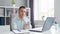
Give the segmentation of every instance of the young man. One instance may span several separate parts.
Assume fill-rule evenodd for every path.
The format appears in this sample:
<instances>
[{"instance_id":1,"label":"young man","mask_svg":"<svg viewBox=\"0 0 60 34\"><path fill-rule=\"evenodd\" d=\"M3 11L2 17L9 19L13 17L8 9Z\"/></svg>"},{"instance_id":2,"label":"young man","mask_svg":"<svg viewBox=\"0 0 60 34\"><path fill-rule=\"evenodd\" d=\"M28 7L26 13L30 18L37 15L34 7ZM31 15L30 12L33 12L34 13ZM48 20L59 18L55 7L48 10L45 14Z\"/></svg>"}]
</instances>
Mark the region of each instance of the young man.
<instances>
[{"instance_id":1,"label":"young man","mask_svg":"<svg viewBox=\"0 0 60 34\"><path fill-rule=\"evenodd\" d=\"M12 29L15 30L20 30L31 29L32 27L29 19L28 18L27 16L26 18L26 8L23 6L22 5L19 9L18 15L19 13L19 15L12 19Z\"/></svg>"}]
</instances>

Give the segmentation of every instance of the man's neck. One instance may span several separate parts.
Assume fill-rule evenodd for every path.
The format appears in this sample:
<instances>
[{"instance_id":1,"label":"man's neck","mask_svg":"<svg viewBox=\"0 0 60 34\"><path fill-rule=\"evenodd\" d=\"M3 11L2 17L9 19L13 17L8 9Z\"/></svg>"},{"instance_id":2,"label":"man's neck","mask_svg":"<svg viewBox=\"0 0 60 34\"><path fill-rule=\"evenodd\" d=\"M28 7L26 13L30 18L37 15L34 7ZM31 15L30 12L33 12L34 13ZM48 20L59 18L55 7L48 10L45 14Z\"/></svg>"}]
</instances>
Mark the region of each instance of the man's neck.
<instances>
[{"instance_id":1,"label":"man's neck","mask_svg":"<svg viewBox=\"0 0 60 34\"><path fill-rule=\"evenodd\" d=\"M23 20L24 20L24 17L23 16L19 16L20 19Z\"/></svg>"}]
</instances>

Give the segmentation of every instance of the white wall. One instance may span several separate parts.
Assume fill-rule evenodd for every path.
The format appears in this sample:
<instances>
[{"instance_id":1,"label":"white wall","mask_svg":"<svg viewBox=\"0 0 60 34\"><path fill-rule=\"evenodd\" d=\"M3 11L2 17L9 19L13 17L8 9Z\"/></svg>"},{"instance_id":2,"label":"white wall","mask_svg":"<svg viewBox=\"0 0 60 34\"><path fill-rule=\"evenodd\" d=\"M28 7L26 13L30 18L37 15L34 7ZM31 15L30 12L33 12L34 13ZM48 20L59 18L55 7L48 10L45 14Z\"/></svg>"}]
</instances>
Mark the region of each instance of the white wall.
<instances>
[{"instance_id":1,"label":"white wall","mask_svg":"<svg viewBox=\"0 0 60 34\"><path fill-rule=\"evenodd\" d=\"M12 6L11 2L12 3L11 1L13 0L0 0L0 6ZM22 6L20 5L27 6L27 0L15 0L16 6Z\"/></svg>"},{"instance_id":2,"label":"white wall","mask_svg":"<svg viewBox=\"0 0 60 34\"><path fill-rule=\"evenodd\" d=\"M34 20L43 20L44 19L45 21L47 17L54 17L54 0L34 0ZM44 15L45 17L43 19L42 18ZM37 16L36 17L36 15L37 15Z\"/></svg>"},{"instance_id":3,"label":"white wall","mask_svg":"<svg viewBox=\"0 0 60 34\"><path fill-rule=\"evenodd\" d=\"M59 23L60 25L60 0L55 0L55 5L54 6L55 10L55 14L54 15L56 18L57 23Z\"/></svg>"}]
</instances>

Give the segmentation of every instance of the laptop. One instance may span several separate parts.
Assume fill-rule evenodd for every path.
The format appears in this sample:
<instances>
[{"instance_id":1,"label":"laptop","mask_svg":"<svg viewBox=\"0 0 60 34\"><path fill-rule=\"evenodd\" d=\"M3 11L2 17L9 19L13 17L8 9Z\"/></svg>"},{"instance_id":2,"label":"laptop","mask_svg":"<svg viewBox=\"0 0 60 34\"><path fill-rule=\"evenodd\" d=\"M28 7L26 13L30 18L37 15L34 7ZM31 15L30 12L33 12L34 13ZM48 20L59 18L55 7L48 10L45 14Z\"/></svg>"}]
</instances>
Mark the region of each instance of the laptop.
<instances>
[{"instance_id":1,"label":"laptop","mask_svg":"<svg viewBox=\"0 0 60 34\"><path fill-rule=\"evenodd\" d=\"M47 17L46 21L44 23L43 27L41 28L29 30L29 31L36 32L43 32L49 30L53 24L54 22L55 24L55 17Z\"/></svg>"}]
</instances>

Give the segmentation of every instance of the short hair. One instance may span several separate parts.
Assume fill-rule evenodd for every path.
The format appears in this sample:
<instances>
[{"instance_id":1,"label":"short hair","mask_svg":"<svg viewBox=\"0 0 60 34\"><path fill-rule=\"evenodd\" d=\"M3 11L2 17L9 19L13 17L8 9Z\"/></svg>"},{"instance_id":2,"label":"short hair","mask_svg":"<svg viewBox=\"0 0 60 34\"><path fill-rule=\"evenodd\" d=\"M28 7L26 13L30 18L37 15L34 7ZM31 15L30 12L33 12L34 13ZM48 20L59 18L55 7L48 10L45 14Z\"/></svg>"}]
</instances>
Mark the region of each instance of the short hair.
<instances>
[{"instance_id":1,"label":"short hair","mask_svg":"<svg viewBox=\"0 0 60 34\"><path fill-rule=\"evenodd\" d=\"M19 10L22 8L26 9L25 8L25 6L21 6L20 8L19 6Z\"/></svg>"}]
</instances>

